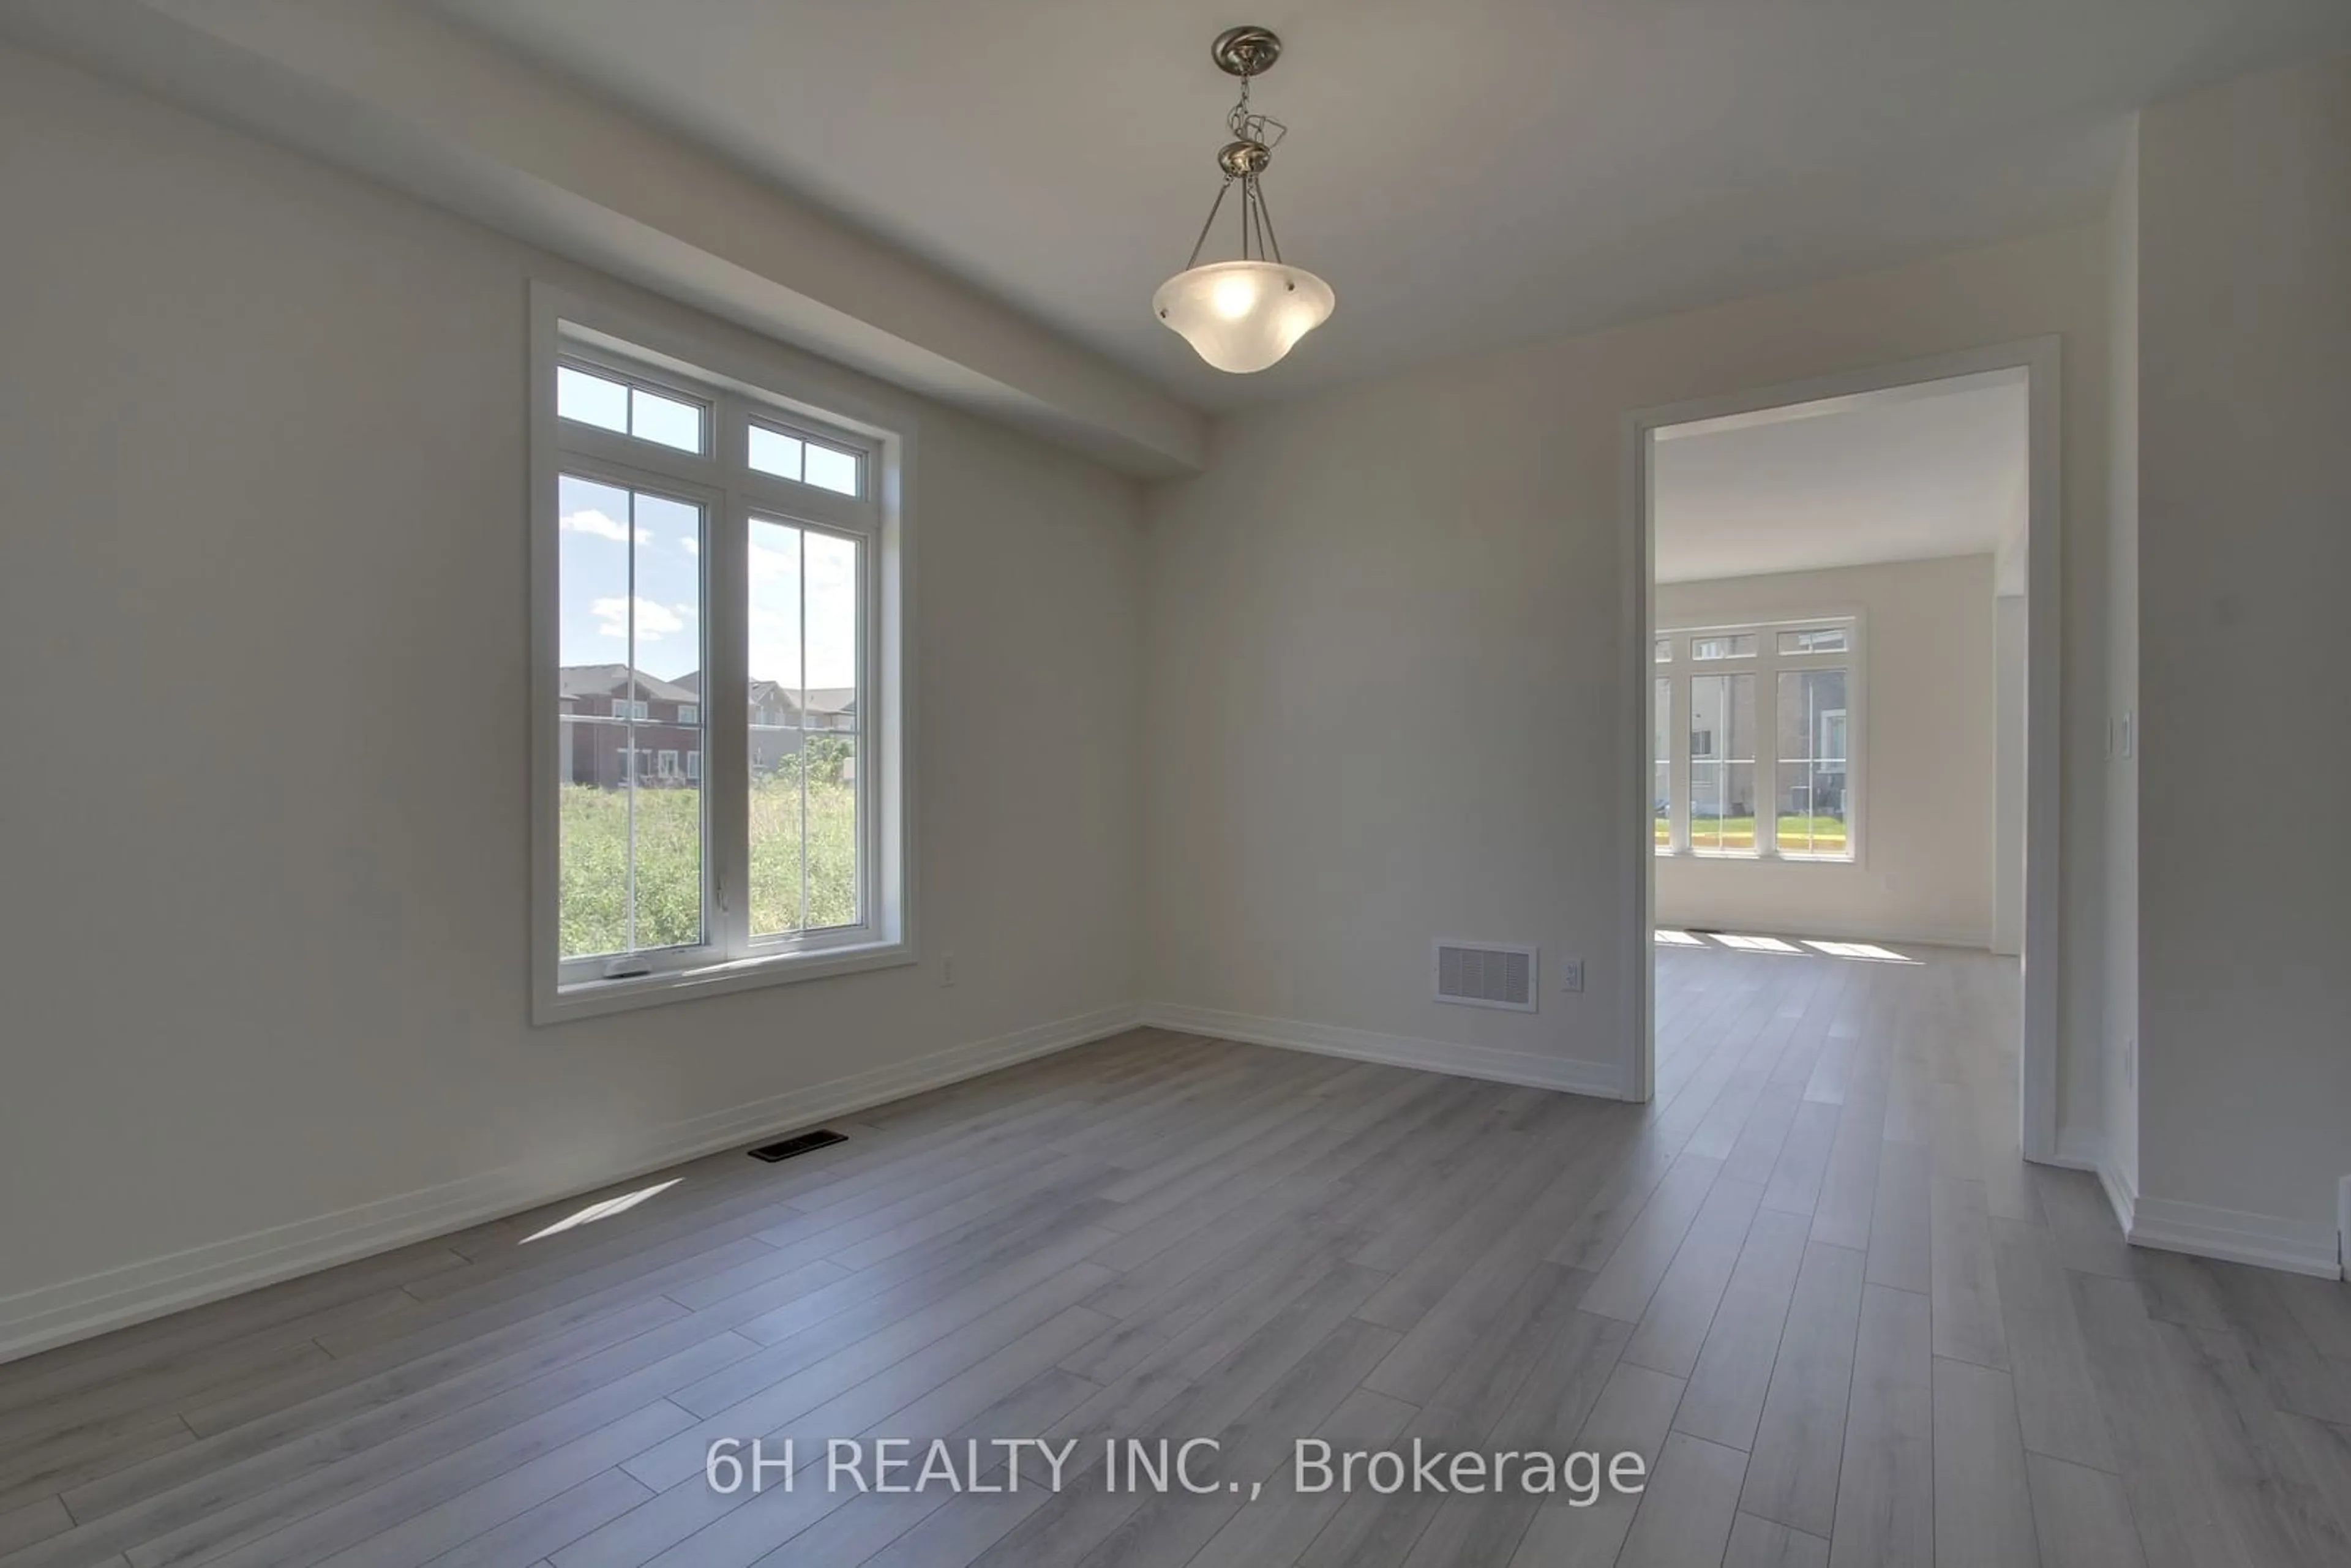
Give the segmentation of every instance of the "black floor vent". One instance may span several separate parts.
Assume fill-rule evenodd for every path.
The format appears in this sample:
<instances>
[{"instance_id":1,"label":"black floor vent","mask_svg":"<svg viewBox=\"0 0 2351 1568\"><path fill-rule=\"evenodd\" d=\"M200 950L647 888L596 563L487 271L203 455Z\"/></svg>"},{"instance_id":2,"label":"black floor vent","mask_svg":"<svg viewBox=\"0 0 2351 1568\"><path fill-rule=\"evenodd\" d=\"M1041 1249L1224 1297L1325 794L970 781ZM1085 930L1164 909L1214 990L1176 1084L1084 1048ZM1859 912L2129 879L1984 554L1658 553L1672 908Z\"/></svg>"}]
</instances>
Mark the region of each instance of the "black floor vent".
<instances>
[{"instance_id":1,"label":"black floor vent","mask_svg":"<svg viewBox=\"0 0 2351 1568\"><path fill-rule=\"evenodd\" d=\"M844 1134L827 1129L811 1132L748 1150L752 1157L771 1163L847 1141Z\"/></svg>"}]
</instances>

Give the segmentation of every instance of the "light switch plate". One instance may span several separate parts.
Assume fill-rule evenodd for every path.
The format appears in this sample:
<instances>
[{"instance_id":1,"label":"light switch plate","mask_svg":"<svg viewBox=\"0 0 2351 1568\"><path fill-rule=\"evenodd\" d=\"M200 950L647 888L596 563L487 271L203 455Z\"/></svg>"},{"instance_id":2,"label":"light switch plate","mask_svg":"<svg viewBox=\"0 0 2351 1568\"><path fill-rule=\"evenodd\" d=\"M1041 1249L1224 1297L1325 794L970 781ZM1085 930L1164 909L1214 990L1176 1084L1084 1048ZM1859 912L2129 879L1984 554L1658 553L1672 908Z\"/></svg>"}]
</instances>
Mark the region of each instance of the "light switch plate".
<instances>
[{"instance_id":1,"label":"light switch plate","mask_svg":"<svg viewBox=\"0 0 2351 1568\"><path fill-rule=\"evenodd\" d=\"M1579 958L1567 958L1560 961L1561 988L1562 992L1580 993L1583 988L1583 962Z\"/></svg>"}]
</instances>

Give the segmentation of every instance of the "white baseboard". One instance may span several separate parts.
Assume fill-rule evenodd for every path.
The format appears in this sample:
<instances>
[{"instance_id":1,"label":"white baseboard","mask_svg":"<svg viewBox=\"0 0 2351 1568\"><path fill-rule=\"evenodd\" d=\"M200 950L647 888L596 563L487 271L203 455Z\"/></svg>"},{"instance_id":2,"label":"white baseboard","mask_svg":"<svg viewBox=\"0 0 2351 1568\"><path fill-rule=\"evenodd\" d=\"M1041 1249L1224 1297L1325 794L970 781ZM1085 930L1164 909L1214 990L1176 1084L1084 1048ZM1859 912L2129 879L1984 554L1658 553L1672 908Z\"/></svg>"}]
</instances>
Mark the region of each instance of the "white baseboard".
<instances>
[{"instance_id":1,"label":"white baseboard","mask_svg":"<svg viewBox=\"0 0 2351 1568\"><path fill-rule=\"evenodd\" d=\"M2099 1171L2104 1156L2104 1141L2102 1130L2095 1127L2072 1126L2060 1128L2057 1133L2055 1152L2047 1163L2068 1168L2095 1173Z\"/></svg>"},{"instance_id":2,"label":"white baseboard","mask_svg":"<svg viewBox=\"0 0 2351 1568\"><path fill-rule=\"evenodd\" d=\"M2339 1232L2332 1223L2301 1221L2140 1195L2135 1199L2126 1234L2132 1244L2329 1279L2343 1277Z\"/></svg>"},{"instance_id":3,"label":"white baseboard","mask_svg":"<svg viewBox=\"0 0 2351 1568\"><path fill-rule=\"evenodd\" d=\"M2118 1167L2106 1158L2106 1146L2102 1127L2076 1125L2058 1129L2054 1154L2044 1163L2095 1175L2122 1234L2128 1239L2132 1233L2136 1192Z\"/></svg>"},{"instance_id":4,"label":"white baseboard","mask_svg":"<svg viewBox=\"0 0 2351 1568\"><path fill-rule=\"evenodd\" d=\"M1615 1064L1380 1033L1322 1024L1259 1017L1165 1003L1144 1003L1142 1022L1172 1030L1468 1077L1609 1098L1623 1098L1622 1073Z\"/></svg>"},{"instance_id":5,"label":"white baseboard","mask_svg":"<svg viewBox=\"0 0 2351 1568\"><path fill-rule=\"evenodd\" d=\"M2127 1240L2134 1229L2137 1194L2134 1176L2122 1169L2117 1162L2106 1157L2103 1151L2094 1169L2120 1229Z\"/></svg>"},{"instance_id":6,"label":"white baseboard","mask_svg":"<svg viewBox=\"0 0 2351 1568\"><path fill-rule=\"evenodd\" d=\"M1122 1006L1023 1030L643 1132L620 1141L599 1140L590 1161L520 1164L0 1299L0 1362L503 1217L660 1168L1122 1032L1139 1022L1137 1008Z\"/></svg>"},{"instance_id":7,"label":"white baseboard","mask_svg":"<svg viewBox=\"0 0 2351 1568\"><path fill-rule=\"evenodd\" d=\"M2345 1240L2337 1227L2141 1196L2127 1175L2107 1157L2100 1128L2061 1128L2054 1157L2047 1163L2095 1174L2125 1239L2135 1245L2332 1279L2342 1276Z\"/></svg>"}]
</instances>

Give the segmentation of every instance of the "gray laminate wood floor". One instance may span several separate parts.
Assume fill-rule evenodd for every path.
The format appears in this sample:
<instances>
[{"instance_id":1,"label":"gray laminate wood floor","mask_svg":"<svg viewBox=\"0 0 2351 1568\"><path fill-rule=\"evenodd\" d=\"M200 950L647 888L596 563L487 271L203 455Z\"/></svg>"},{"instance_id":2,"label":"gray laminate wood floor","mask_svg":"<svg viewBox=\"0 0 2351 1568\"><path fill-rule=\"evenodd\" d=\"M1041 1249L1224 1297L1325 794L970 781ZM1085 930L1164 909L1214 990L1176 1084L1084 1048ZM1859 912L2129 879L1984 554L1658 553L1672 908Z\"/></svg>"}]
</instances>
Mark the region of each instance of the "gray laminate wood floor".
<instances>
[{"instance_id":1,"label":"gray laminate wood floor","mask_svg":"<svg viewBox=\"0 0 2351 1568\"><path fill-rule=\"evenodd\" d=\"M1144 1030L846 1119L847 1144L779 1166L716 1156L593 1196L641 1201L546 1235L592 1200L580 1198L0 1368L0 1564L2341 1564L2351 1562L2351 1306L2344 1286L2126 1249L2088 1176L2022 1166L2014 1145L2013 965L1928 948L1893 963L1708 948L1660 955L1658 1099L1644 1108ZM1290 1492L1292 1440L1319 1434L1339 1447L1637 1448L1655 1466L1646 1493L1576 1510L1553 1500ZM822 1486L825 1437L1079 1437L1065 1491L1014 1491L863 1496ZM1101 1437L1217 1437L1216 1479L1268 1481L1260 1499L1105 1490ZM796 1487L718 1495L704 1476L712 1438L798 1439Z\"/></svg>"}]
</instances>

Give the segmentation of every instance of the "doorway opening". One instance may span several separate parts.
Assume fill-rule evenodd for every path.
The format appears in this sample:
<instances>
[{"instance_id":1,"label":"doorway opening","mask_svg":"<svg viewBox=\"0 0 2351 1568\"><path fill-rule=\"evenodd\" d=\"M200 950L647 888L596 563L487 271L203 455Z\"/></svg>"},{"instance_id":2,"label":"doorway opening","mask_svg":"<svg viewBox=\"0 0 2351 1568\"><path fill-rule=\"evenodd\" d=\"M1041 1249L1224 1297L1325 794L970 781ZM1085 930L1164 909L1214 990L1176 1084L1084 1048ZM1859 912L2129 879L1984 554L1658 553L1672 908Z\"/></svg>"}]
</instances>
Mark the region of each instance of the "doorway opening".
<instances>
[{"instance_id":1,"label":"doorway opening","mask_svg":"<svg viewBox=\"0 0 2351 1568\"><path fill-rule=\"evenodd\" d=\"M1628 571L1626 904L1634 912L1626 981L1635 1001L1627 1097L1668 1098L1690 1077L1708 1024L1683 994L1709 954L1775 981L1797 971L1754 970L1756 960L1896 967L1960 959L2001 979L1971 995L2013 1010L2017 1143L2027 1159L2056 1158L2058 969L2058 343L2049 338L1648 409L1627 418Z\"/></svg>"}]
</instances>

